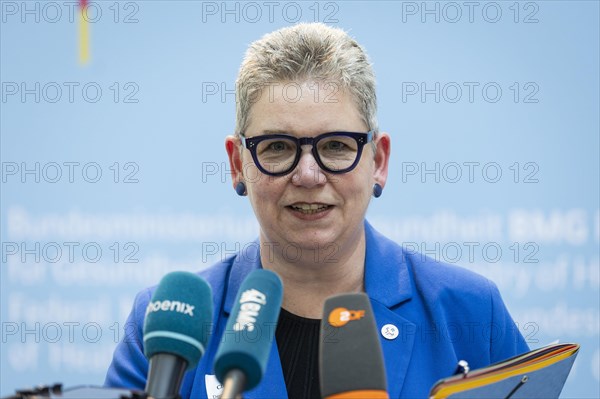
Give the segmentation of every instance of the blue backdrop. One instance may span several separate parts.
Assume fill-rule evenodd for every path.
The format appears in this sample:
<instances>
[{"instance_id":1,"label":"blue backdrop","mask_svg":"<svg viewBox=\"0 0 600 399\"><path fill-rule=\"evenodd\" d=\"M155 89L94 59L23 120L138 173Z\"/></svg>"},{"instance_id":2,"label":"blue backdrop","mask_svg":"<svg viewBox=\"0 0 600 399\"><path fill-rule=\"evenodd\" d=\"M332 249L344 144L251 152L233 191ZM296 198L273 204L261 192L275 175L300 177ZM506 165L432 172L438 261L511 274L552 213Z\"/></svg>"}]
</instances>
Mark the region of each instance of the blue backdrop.
<instances>
[{"instance_id":1,"label":"blue backdrop","mask_svg":"<svg viewBox=\"0 0 600 399\"><path fill-rule=\"evenodd\" d=\"M76 2L1 1L1 153L2 161L1 226L2 239L0 396L38 383L100 384L136 292L173 270L199 270L243 246L257 235L257 224L247 200L234 195L223 143L234 127L234 80L246 46L269 31L301 21L321 21L347 30L367 49L377 74L380 127L392 135L391 171L383 197L371 203L368 218L377 228L407 247L474 270L494 280L531 348L555 341L580 343L582 348L562 397L600 398L599 197L599 6L597 1L399 2L382 1L296 2L92 1L86 13L90 29L91 63L79 66Z\"/></svg>"}]
</instances>

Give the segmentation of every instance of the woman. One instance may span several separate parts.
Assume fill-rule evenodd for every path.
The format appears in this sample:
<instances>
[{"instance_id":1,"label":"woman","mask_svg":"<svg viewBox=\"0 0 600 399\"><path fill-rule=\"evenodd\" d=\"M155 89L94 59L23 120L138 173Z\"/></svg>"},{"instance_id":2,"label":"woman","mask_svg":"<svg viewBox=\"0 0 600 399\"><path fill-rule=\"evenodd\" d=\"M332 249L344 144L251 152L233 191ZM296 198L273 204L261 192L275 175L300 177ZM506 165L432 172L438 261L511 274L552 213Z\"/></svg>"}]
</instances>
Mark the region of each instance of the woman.
<instances>
[{"instance_id":1,"label":"woman","mask_svg":"<svg viewBox=\"0 0 600 399\"><path fill-rule=\"evenodd\" d=\"M418 254L404 252L402 248L376 232L364 219L371 197L379 197L386 184L390 151L390 136L377 129L375 83L372 69L362 48L343 31L320 24L301 24L271 33L251 45L242 64L236 86L237 101L236 134L226 138L225 144L231 167L235 191L250 200L260 226L258 254L247 250L200 273L211 284L215 298L215 331L225 324L241 282L248 273L259 267L275 271L284 283L284 294L281 314L276 333L276 350L272 351L266 373L260 385L243 396L247 398L320 398L317 366L319 321L325 299L334 294L346 292L366 292L371 300L378 326L382 331L382 342L390 397L425 398L434 382L453 373L459 360L467 360L473 369L525 352L528 348L505 307L495 285L486 279L466 270L437 262ZM119 345L106 380L106 385L144 389L147 366L140 343L144 311L152 291L148 290L138 295L129 322L136 324L137 340ZM186 375L181 391L183 398L205 397L215 390L210 386L213 359L220 339L215 336L197 368Z\"/></svg>"}]
</instances>

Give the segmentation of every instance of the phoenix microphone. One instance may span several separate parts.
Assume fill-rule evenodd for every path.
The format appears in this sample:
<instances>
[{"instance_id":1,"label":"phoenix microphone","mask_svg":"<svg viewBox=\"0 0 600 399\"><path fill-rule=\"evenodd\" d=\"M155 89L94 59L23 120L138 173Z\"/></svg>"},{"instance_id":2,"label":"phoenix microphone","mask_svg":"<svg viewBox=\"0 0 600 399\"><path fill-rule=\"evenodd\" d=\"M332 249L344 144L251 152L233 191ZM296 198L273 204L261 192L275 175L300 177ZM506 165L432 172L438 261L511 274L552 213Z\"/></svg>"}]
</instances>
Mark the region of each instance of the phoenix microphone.
<instances>
[{"instance_id":1,"label":"phoenix microphone","mask_svg":"<svg viewBox=\"0 0 600 399\"><path fill-rule=\"evenodd\" d=\"M388 399L385 368L375 320L368 296L363 293L337 295L329 298L325 301L323 317L321 321L321 331L319 355L319 367L321 390L321 394L324 399Z\"/></svg>"},{"instance_id":2,"label":"phoenix microphone","mask_svg":"<svg viewBox=\"0 0 600 399\"><path fill-rule=\"evenodd\" d=\"M244 391L252 389L258 385L265 371L272 345L282 300L283 289L281 280L275 273L268 270L258 269L249 274L240 287L221 342L215 357L214 367L217 378L224 385L221 399L233 399Z\"/></svg>"},{"instance_id":3,"label":"phoenix microphone","mask_svg":"<svg viewBox=\"0 0 600 399\"><path fill-rule=\"evenodd\" d=\"M149 371L145 391L155 399L172 399L178 397L178 393L185 371L195 367L203 354L209 338L213 304L211 290L207 282L197 275L187 272L172 272L163 277L154 293L146 311L143 339L144 343L144 352L149 361Z\"/></svg>"}]
</instances>

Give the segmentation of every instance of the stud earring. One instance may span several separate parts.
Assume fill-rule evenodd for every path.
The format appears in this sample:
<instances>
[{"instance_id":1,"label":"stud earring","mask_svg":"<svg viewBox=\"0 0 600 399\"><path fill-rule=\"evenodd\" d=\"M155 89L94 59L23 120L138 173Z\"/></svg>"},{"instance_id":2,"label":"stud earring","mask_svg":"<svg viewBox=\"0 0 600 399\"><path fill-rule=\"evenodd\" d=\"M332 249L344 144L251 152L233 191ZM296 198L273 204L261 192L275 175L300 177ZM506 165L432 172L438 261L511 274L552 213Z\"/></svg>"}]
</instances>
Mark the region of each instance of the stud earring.
<instances>
[{"instance_id":1,"label":"stud earring","mask_svg":"<svg viewBox=\"0 0 600 399\"><path fill-rule=\"evenodd\" d=\"M238 182L235 188L236 193L240 196L245 196L246 194L246 186L244 182Z\"/></svg>"},{"instance_id":2,"label":"stud earring","mask_svg":"<svg viewBox=\"0 0 600 399\"><path fill-rule=\"evenodd\" d=\"M373 195L375 198L379 198L381 196L383 189L383 188L380 184L376 183L375 183L373 187Z\"/></svg>"}]
</instances>

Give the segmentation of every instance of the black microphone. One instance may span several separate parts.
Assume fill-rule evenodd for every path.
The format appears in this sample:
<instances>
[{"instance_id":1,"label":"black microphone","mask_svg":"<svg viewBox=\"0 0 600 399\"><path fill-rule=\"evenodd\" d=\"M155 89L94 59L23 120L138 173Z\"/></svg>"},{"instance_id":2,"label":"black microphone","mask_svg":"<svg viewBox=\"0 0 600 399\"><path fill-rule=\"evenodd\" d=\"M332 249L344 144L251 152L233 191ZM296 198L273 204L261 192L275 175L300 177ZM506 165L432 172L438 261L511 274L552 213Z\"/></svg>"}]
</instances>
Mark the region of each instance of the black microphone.
<instances>
[{"instance_id":1,"label":"black microphone","mask_svg":"<svg viewBox=\"0 0 600 399\"><path fill-rule=\"evenodd\" d=\"M224 385L221 399L234 399L243 392L251 389L258 385L265 371L274 338L275 328L281 307L283 291L282 283L277 274L268 270L258 269L249 274L240 287L227 323L223 338L215 357L214 369L217 379Z\"/></svg>"},{"instance_id":2,"label":"black microphone","mask_svg":"<svg viewBox=\"0 0 600 399\"><path fill-rule=\"evenodd\" d=\"M194 274L187 272L172 272L163 277L154 293L146 311L143 339L144 343L144 352L149 361L148 379L145 390L148 395L156 399L173 399L179 397L179 391L185 371L194 368L203 354L210 335L210 324L212 320L213 306L211 288L205 280Z\"/></svg>"},{"instance_id":3,"label":"black microphone","mask_svg":"<svg viewBox=\"0 0 600 399\"><path fill-rule=\"evenodd\" d=\"M363 293L336 295L327 299L324 305L323 317L321 321L321 330L319 354L319 368L321 388L321 394L324 399L388 399L386 376L382 352L375 320L368 296Z\"/></svg>"}]
</instances>

